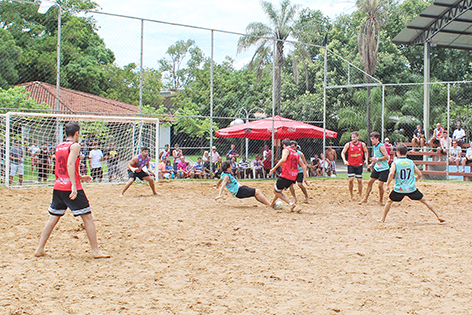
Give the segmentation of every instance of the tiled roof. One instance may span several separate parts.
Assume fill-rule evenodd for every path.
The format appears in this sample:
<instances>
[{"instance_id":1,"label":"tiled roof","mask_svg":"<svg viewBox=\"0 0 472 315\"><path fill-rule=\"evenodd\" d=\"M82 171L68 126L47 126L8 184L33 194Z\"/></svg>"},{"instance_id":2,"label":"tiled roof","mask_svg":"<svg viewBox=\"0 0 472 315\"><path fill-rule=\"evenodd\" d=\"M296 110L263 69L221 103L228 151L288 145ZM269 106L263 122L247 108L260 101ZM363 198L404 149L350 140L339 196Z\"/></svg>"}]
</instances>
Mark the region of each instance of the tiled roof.
<instances>
[{"instance_id":1,"label":"tiled roof","mask_svg":"<svg viewBox=\"0 0 472 315\"><path fill-rule=\"evenodd\" d=\"M139 114L139 107L135 105L130 104L87 93L61 87L60 88L60 97L59 111L62 113L82 113L134 115ZM34 82L29 82L16 85L26 87L26 91L30 92L29 97L40 103L45 102L51 109L56 110L56 85L36 81Z\"/></svg>"}]
</instances>

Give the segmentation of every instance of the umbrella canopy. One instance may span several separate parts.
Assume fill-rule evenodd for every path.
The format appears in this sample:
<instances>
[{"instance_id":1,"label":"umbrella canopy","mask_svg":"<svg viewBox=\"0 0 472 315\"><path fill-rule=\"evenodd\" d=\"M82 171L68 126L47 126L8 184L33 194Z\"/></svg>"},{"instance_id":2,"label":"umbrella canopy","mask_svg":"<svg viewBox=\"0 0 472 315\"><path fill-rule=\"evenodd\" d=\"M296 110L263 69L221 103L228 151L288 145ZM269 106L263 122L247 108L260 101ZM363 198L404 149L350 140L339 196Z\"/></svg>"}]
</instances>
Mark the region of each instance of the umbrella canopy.
<instances>
[{"instance_id":1,"label":"umbrella canopy","mask_svg":"<svg viewBox=\"0 0 472 315\"><path fill-rule=\"evenodd\" d=\"M262 140L270 140L272 136L272 116L264 119L258 120L221 129L215 132L216 137L243 138ZM323 128L302 122L293 120L279 116L274 116L274 135L275 139L283 139L287 138L291 139L310 138L323 138ZM326 129L326 138L337 138L337 132Z\"/></svg>"}]
</instances>

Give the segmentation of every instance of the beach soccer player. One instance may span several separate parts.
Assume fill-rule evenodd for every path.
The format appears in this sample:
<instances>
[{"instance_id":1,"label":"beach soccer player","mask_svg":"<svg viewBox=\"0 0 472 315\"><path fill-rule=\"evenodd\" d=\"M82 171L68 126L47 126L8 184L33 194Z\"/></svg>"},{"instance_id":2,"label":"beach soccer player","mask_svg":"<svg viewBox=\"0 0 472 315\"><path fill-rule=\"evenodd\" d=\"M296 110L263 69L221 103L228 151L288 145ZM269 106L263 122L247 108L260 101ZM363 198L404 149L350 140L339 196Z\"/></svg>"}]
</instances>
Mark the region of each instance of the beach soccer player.
<instances>
[{"instance_id":1,"label":"beach soccer player","mask_svg":"<svg viewBox=\"0 0 472 315\"><path fill-rule=\"evenodd\" d=\"M149 150L147 147L143 147L140 154L135 156L129 161L127 165L128 169L128 173L129 179L120 195L121 198L126 191L132 184L137 178L148 182L154 195L158 195L155 189L154 181L149 174L155 175L150 169L150 165ZM146 166L149 173L146 172L142 169Z\"/></svg>"},{"instance_id":2,"label":"beach soccer player","mask_svg":"<svg viewBox=\"0 0 472 315\"><path fill-rule=\"evenodd\" d=\"M268 206L271 204L269 202L259 189L249 188L251 187L241 185L234 177L231 170L231 161L224 161L221 166L221 177L216 186L217 189L221 186L219 194L215 199L216 200L220 199L225 186L228 190L234 197L242 199L244 198L255 197L256 200Z\"/></svg>"},{"instance_id":3,"label":"beach soccer player","mask_svg":"<svg viewBox=\"0 0 472 315\"><path fill-rule=\"evenodd\" d=\"M359 135L357 131L351 132L351 141L347 143L344 147L341 155L344 162L344 164L348 166L349 190L350 194L350 201L354 200L353 196L354 176L357 180L358 186L358 191L359 199L363 198L362 197L362 190L363 186L362 182L363 164L368 165L369 154L365 143L359 140ZM346 161L346 152L348 156Z\"/></svg>"},{"instance_id":4,"label":"beach soccer player","mask_svg":"<svg viewBox=\"0 0 472 315\"><path fill-rule=\"evenodd\" d=\"M418 200L427 206L434 214L439 221L440 222L445 222L445 220L440 218L437 213L433 204L424 198L423 194L416 188L416 180L420 179L422 175L421 171L416 166L411 159L406 158L406 156L408 149L406 145L402 144L398 144L396 148L398 159L393 162L390 169L390 173L385 188L387 195L390 190L389 186L394 177L395 179L395 184L384 209L384 213L380 222L384 222L393 202L401 202L406 195L412 200ZM415 173L417 176L415 179Z\"/></svg>"},{"instance_id":5,"label":"beach soccer player","mask_svg":"<svg viewBox=\"0 0 472 315\"><path fill-rule=\"evenodd\" d=\"M366 189L366 193L362 201L359 202L360 205L367 203L367 201L373 185L376 180L378 180L379 196L379 204L383 206L384 187L383 186L387 180L389 175L389 166L388 162L389 156L386 148L384 144L380 142L380 134L377 132L371 132L370 137L373 147L373 154L369 168L371 168L371 176Z\"/></svg>"},{"instance_id":6,"label":"beach soccer player","mask_svg":"<svg viewBox=\"0 0 472 315\"><path fill-rule=\"evenodd\" d=\"M296 180L296 181L298 185L302 191L305 197L305 203L309 203L309 198L307 190L305 186L304 185L304 181L308 187L310 185L309 184L307 180L308 176L307 172L303 173L303 169L299 164L298 169L298 174ZM296 141L292 140L291 145L292 149L296 150L302 163L304 163L306 168L308 167L308 164L304 155L301 150L301 148ZM294 185L290 186L291 193L294 195L294 191L293 193L292 190L294 190Z\"/></svg>"},{"instance_id":7,"label":"beach soccer player","mask_svg":"<svg viewBox=\"0 0 472 315\"><path fill-rule=\"evenodd\" d=\"M84 223L84 227L91 245L93 258L108 258L110 256L99 251L96 234L96 230L90 207L89 202L81 186L81 180L89 182L92 180L91 176L82 176L79 174L80 152L80 146L78 142L80 127L77 122L69 122L65 127L66 137L66 141L58 144L55 150L55 155L56 159L55 170L56 179L55 181L52 200L49 210L50 217L42 231L38 247L35 253L36 257L46 255L45 249L45 245L55 226L68 208L71 210L74 216L81 216Z\"/></svg>"},{"instance_id":8,"label":"beach soccer player","mask_svg":"<svg viewBox=\"0 0 472 315\"><path fill-rule=\"evenodd\" d=\"M290 140L285 138L282 142L283 149L281 158L275 166L270 170L269 175L270 176L282 165L282 172L274 186L274 192L275 196L271 204L272 207L278 199L281 199L289 205L291 211L293 211L296 205L296 198L295 191L291 190L294 201L292 202L283 195L283 190L288 189L295 183L298 175L298 165L302 166L303 174L306 174L306 166L299 160L299 155L296 151L292 149Z\"/></svg>"}]
</instances>

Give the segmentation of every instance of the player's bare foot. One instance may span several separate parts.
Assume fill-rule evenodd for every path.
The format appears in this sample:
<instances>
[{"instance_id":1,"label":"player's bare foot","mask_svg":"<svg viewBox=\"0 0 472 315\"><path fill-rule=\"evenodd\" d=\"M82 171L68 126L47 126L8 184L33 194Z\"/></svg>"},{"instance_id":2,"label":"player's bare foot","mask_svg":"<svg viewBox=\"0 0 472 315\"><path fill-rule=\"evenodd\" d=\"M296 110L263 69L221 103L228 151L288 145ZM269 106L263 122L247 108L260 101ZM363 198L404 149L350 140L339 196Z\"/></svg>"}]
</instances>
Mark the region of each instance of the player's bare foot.
<instances>
[{"instance_id":1,"label":"player's bare foot","mask_svg":"<svg viewBox=\"0 0 472 315\"><path fill-rule=\"evenodd\" d=\"M310 199L308 198L306 198L304 202L304 203L308 204Z\"/></svg>"},{"instance_id":2,"label":"player's bare foot","mask_svg":"<svg viewBox=\"0 0 472 315\"><path fill-rule=\"evenodd\" d=\"M357 203L360 205L365 205L367 202L367 200L362 200Z\"/></svg>"},{"instance_id":3,"label":"player's bare foot","mask_svg":"<svg viewBox=\"0 0 472 315\"><path fill-rule=\"evenodd\" d=\"M122 194L120 194L119 197L124 197L124 195Z\"/></svg>"},{"instance_id":4,"label":"player's bare foot","mask_svg":"<svg viewBox=\"0 0 472 315\"><path fill-rule=\"evenodd\" d=\"M43 250L37 250L34 255L36 257L48 256L48 254Z\"/></svg>"},{"instance_id":5,"label":"player's bare foot","mask_svg":"<svg viewBox=\"0 0 472 315\"><path fill-rule=\"evenodd\" d=\"M290 212L293 212L296 206L296 203L292 202L289 204L290 210Z\"/></svg>"},{"instance_id":6,"label":"player's bare foot","mask_svg":"<svg viewBox=\"0 0 472 315\"><path fill-rule=\"evenodd\" d=\"M157 192L153 193L154 196L160 196L161 194Z\"/></svg>"},{"instance_id":7,"label":"player's bare foot","mask_svg":"<svg viewBox=\"0 0 472 315\"><path fill-rule=\"evenodd\" d=\"M441 223L445 222L445 219L438 218L439 222Z\"/></svg>"},{"instance_id":8,"label":"player's bare foot","mask_svg":"<svg viewBox=\"0 0 472 315\"><path fill-rule=\"evenodd\" d=\"M97 252L93 253L93 258L95 259L110 258L111 256L109 254L103 253L99 251L100 252Z\"/></svg>"}]
</instances>

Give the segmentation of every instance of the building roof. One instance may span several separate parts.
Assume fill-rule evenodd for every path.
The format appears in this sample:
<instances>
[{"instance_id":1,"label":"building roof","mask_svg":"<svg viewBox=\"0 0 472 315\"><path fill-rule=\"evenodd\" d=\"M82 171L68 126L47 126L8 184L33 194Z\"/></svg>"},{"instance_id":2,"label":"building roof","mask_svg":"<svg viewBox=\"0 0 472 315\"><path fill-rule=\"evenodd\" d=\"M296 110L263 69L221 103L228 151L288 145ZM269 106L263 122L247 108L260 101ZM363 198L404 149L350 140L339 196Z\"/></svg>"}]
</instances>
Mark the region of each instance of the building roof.
<instances>
[{"instance_id":1,"label":"building roof","mask_svg":"<svg viewBox=\"0 0 472 315\"><path fill-rule=\"evenodd\" d=\"M426 42L430 42L432 46L460 49L472 49L472 0L436 0L417 17L408 24L392 41L394 44L415 45L421 45Z\"/></svg>"},{"instance_id":2,"label":"building roof","mask_svg":"<svg viewBox=\"0 0 472 315\"><path fill-rule=\"evenodd\" d=\"M60 87L59 95L60 93L59 111L62 113L83 113L106 114L139 115L139 107L135 105L122 102L99 96L62 87ZM26 87L26 91L30 93L28 97L33 99L39 103L45 102L52 110L56 109L56 85L36 81L19 84L18 86Z\"/></svg>"}]
</instances>

